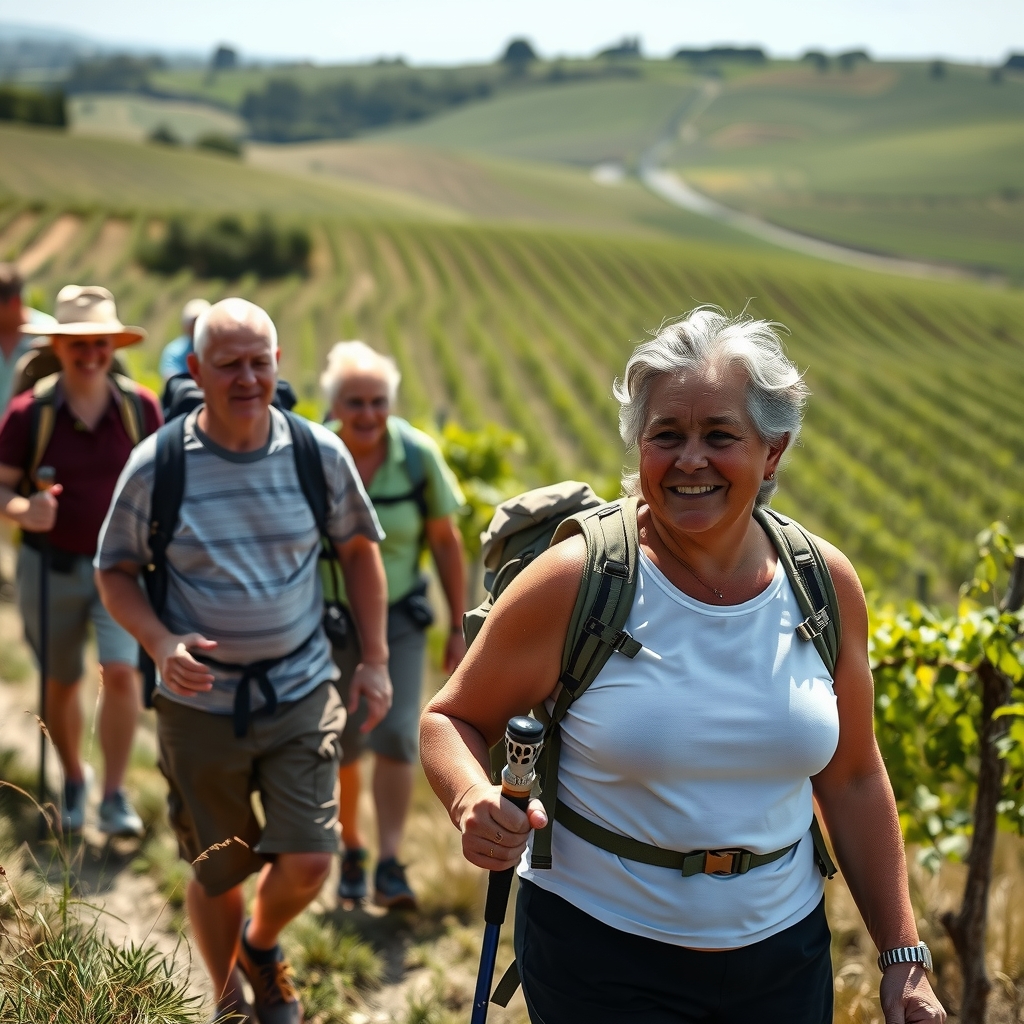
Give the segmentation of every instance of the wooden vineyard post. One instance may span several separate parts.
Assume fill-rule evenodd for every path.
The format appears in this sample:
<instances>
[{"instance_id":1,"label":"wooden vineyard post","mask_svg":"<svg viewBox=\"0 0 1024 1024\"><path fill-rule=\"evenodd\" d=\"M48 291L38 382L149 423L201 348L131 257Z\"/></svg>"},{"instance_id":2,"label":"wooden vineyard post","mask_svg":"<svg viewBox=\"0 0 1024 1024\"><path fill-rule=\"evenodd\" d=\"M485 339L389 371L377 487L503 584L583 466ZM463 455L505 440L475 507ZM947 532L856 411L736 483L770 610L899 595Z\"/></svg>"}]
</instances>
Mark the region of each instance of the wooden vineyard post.
<instances>
[{"instance_id":1,"label":"wooden vineyard post","mask_svg":"<svg viewBox=\"0 0 1024 1024\"><path fill-rule=\"evenodd\" d=\"M979 765L967 878L960 910L944 914L942 920L957 952L964 981L959 1018L966 1024L985 1024L988 997L991 986L985 967L985 933L998 819L997 807L1002 795L1005 766L998 748L1009 727L1011 718L995 716L995 712L1010 701L1013 686L1012 680L985 658L978 667L978 676L982 685L982 712L979 734ZM1024 603L1024 544L1014 550L1015 556L1008 589L1000 606L1001 611L1016 612Z\"/></svg>"}]
</instances>

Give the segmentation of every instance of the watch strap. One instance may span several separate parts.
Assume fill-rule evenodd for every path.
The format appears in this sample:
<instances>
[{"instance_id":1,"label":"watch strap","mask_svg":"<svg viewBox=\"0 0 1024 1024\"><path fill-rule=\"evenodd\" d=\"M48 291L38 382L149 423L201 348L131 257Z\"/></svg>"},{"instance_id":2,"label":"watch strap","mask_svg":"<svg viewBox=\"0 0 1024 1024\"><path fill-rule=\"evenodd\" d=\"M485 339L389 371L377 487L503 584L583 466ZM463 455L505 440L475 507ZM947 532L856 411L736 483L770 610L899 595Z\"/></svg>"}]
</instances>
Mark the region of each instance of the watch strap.
<instances>
[{"instance_id":1,"label":"watch strap","mask_svg":"<svg viewBox=\"0 0 1024 1024\"><path fill-rule=\"evenodd\" d=\"M877 961L880 970L884 971L888 967L898 963L915 963L920 964L930 972L933 968L931 953L927 945L923 942L915 946L899 947L882 952Z\"/></svg>"}]
</instances>

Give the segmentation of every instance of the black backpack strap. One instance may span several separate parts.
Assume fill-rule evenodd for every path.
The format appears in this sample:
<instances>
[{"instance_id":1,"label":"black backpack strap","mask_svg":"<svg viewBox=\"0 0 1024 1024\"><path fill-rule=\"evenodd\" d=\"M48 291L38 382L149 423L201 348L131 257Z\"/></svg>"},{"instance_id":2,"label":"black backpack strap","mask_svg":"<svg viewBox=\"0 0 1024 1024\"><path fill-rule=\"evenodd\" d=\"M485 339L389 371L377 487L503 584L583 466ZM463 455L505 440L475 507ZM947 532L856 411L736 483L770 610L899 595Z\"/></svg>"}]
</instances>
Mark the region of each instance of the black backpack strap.
<instances>
[{"instance_id":1,"label":"black backpack strap","mask_svg":"<svg viewBox=\"0 0 1024 1024\"><path fill-rule=\"evenodd\" d=\"M300 487L314 517L321 540L321 556L330 562L335 583L336 593L340 593L340 561L328 531L329 504L327 483L323 468L319 445L309 424L304 418L292 412L282 411L288 422L292 439L293 455Z\"/></svg>"},{"instance_id":2,"label":"black backpack strap","mask_svg":"<svg viewBox=\"0 0 1024 1024\"><path fill-rule=\"evenodd\" d=\"M179 417L159 429L156 435L156 450L149 524L150 563L143 571L143 579L151 606L159 619L164 610L167 596L168 576L166 551L172 539L177 525L185 487L185 480L184 417ZM143 676L145 704L150 708L156 684L156 668L149 655L141 647L139 666Z\"/></svg>"},{"instance_id":3,"label":"black backpack strap","mask_svg":"<svg viewBox=\"0 0 1024 1024\"><path fill-rule=\"evenodd\" d=\"M767 506L760 506L753 511L755 518L768 535L777 551L805 619L796 628L797 633L804 641L812 641L830 674L834 673L841 643L841 621L837 597L829 569L817 545L811 536L803 527Z\"/></svg>"},{"instance_id":4,"label":"black backpack strap","mask_svg":"<svg viewBox=\"0 0 1024 1024\"><path fill-rule=\"evenodd\" d=\"M564 645L560 678L561 688L552 711L538 770L542 783L541 797L548 819L547 827L535 833L531 864L536 869L551 868L551 843L557 800L557 775L560 752L560 723L572 703L581 696L598 675L614 652L633 659L642 647L623 627L632 607L636 584L639 544L636 520L637 498L625 498L572 516L559 525L552 539L552 545L579 532L585 538L587 555L578 595Z\"/></svg>"},{"instance_id":5,"label":"black backpack strap","mask_svg":"<svg viewBox=\"0 0 1024 1024\"><path fill-rule=\"evenodd\" d=\"M406 469L411 485L411 490L402 494L371 498L375 506L379 505L384 506L411 501L415 504L419 513L421 524L420 546L421 550L425 540L426 524L429 514L426 492L428 482L425 469L423 452L412 427L403 420L397 420L403 447Z\"/></svg>"}]
</instances>

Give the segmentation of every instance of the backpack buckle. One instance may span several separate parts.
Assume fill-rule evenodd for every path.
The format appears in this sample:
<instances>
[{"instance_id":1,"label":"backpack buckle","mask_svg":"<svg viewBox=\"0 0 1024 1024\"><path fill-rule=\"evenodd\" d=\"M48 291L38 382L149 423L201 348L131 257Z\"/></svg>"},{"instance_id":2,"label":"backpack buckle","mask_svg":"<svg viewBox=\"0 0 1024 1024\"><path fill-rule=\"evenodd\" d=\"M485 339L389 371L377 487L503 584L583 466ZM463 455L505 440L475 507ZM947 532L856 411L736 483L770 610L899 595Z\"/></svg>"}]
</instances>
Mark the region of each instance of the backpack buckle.
<instances>
[{"instance_id":1,"label":"backpack buckle","mask_svg":"<svg viewBox=\"0 0 1024 1024\"><path fill-rule=\"evenodd\" d=\"M722 876L746 873L750 868L751 853L745 850L737 849L726 849L728 850L706 851L703 870L705 874Z\"/></svg>"},{"instance_id":2,"label":"backpack buckle","mask_svg":"<svg viewBox=\"0 0 1024 1024\"><path fill-rule=\"evenodd\" d=\"M614 630L595 616L590 616L584 626L584 631L598 639L609 646L616 652L633 659L643 646L638 642L625 630Z\"/></svg>"},{"instance_id":3,"label":"backpack buckle","mask_svg":"<svg viewBox=\"0 0 1024 1024\"><path fill-rule=\"evenodd\" d=\"M804 641L811 641L822 634L830 622L829 612L825 607L812 613L813 614L796 626L796 632Z\"/></svg>"}]
</instances>

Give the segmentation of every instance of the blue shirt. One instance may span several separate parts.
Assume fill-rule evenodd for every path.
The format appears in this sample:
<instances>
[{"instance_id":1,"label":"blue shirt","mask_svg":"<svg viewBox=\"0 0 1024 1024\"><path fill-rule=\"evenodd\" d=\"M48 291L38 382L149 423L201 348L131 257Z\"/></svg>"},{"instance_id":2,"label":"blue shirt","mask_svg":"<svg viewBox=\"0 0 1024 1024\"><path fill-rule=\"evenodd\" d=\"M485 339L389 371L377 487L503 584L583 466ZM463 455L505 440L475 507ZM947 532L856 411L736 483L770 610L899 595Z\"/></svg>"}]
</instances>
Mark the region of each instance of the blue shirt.
<instances>
[{"instance_id":1,"label":"blue shirt","mask_svg":"<svg viewBox=\"0 0 1024 1024\"><path fill-rule=\"evenodd\" d=\"M162 351L159 362L159 373L164 381L177 374L188 372L187 357L193 350L193 340L189 335L183 334L169 342Z\"/></svg>"},{"instance_id":2,"label":"blue shirt","mask_svg":"<svg viewBox=\"0 0 1024 1024\"><path fill-rule=\"evenodd\" d=\"M0 350L0 416L4 412L11 397L10 392L17 362L31 347L36 338L34 335L22 334L9 357L5 357ZM53 317L32 308L24 307L24 311L28 317L28 323L36 325L57 323Z\"/></svg>"}]
</instances>

